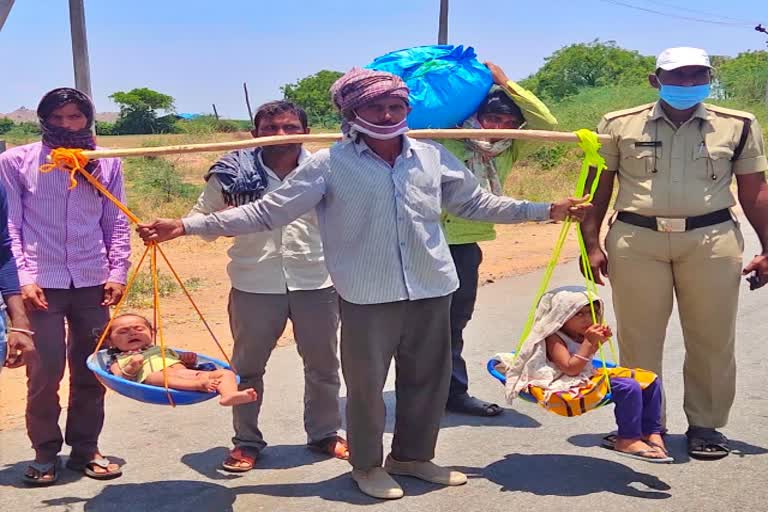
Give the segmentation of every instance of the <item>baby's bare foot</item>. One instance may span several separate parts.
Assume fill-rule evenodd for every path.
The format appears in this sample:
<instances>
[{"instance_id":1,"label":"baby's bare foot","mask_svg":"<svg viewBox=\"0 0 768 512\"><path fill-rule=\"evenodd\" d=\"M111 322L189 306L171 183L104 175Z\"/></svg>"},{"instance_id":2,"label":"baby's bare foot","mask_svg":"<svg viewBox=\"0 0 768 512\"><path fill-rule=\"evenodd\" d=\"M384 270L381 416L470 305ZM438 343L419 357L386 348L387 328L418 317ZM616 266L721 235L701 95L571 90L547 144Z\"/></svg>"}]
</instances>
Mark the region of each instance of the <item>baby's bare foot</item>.
<instances>
[{"instance_id":1,"label":"baby's bare foot","mask_svg":"<svg viewBox=\"0 0 768 512\"><path fill-rule=\"evenodd\" d=\"M211 393L216 392L220 383L220 379L212 378L206 374L200 384L200 391L205 392Z\"/></svg>"},{"instance_id":2,"label":"baby's bare foot","mask_svg":"<svg viewBox=\"0 0 768 512\"><path fill-rule=\"evenodd\" d=\"M257 399L257 392L253 388L249 388L224 396L223 394L219 402L223 406L232 406L252 402Z\"/></svg>"}]
</instances>

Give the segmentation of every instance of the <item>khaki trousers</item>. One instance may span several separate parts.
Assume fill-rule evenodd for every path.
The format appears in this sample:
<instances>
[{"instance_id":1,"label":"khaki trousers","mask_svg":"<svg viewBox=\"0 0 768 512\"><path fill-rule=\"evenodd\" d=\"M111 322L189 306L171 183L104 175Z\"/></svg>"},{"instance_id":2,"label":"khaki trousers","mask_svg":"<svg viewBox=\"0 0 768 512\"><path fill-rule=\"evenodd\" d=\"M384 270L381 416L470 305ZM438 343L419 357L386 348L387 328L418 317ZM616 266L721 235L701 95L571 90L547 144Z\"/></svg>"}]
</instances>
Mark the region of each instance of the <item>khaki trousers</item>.
<instances>
[{"instance_id":1,"label":"khaki trousers","mask_svg":"<svg viewBox=\"0 0 768 512\"><path fill-rule=\"evenodd\" d=\"M735 393L735 327L744 243L738 226L731 221L682 233L663 233L617 221L611 226L605 241L609 264L608 271L613 293L613 301L617 322L621 366L645 368L662 376L662 356L667 327L673 304L673 291L677 300L685 347L684 378L684 410L690 425L717 428L726 425Z\"/></svg>"},{"instance_id":2,"label":"khaki trousers","mask_svg":"<svg viewBox=\"0 0 768 512\"><path fill-rule=\"evenodd\" d=\"M304 424L308 442L318 441L336 435L341 423L338 399L340 386L339 363L337 354L339 317L338 312L338 295L333 287L316 290L290 291L285 294L258 294L231 289L229 301L229 319L234 340L233 363L241 378L240 389L251 387L258 391L257 401L233 407L234 445L259 452L267 445L257 423L263 399L264 387L263 378L269 358L290 317L292 323L297 349L303 361L305 389L304 394Z\"/></svg>"},{"instance_id":3,"label":"khaki trousers","mask_svg":"<svg viewBox=\"0 0 768 512\"><path fill-rule=\"evenodd\" d=\"M445 409L451 373L450 328L450 296L418 300L366 305L358 305L341 300L341 344L342 366L348 397L346 414L348 439L350 448L350 462L354 468L365 470L383 465L382 437L385 429L386 409L382 394L391 362L394 356L396 373L396 402L394 435L391 454L398 461L428 461L433 459L441 420Z\"/></svg>"}]
</instances>

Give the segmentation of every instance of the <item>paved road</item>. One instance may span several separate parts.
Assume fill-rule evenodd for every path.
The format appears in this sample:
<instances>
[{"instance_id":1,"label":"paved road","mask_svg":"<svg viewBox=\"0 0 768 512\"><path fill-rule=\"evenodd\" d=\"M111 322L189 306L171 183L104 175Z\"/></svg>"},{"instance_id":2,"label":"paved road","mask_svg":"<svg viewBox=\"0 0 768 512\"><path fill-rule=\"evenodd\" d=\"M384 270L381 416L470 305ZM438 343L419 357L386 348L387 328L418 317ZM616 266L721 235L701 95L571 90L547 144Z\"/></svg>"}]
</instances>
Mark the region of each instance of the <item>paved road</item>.
<instances>
[{"instance_id":1,"label":"paved road","mask_svg":"<svg viewBox=\"0 0 768 512\"><path fill-rule=\"evenodd\" d=\"M303 447L301 404L302 383L298 357L292 346L276 350L268 369L262 428L271 444L255 470L245 475L231 475L215 470L225 453L231 436L229 411L210 401L202 405L176 408L143 405L111 394L102 446L107 453L119 455L127 461L123 478L102 484L64 470L61 484L47 489L27 489L18 480L30 453L23 430L0 431L0 488L3 510L90 511L314 511L365 509L412 511L496 510L603 511L607 510L656 511L768 511L768 429L768 402L761 388L768 373L765 339L768 289L751 293L743 286L738 345L738 396L727 432L737 453L720 462L689 461L684 451L685 420L682 411L682 341L676 320L670 327L665 361L669 407L670 447L679 463L661 466L625 459L599 447L599 433L613 429L611 409L605 408L579 418L567 419L548 414L528 403L520 403L498 418L482 420L455 415L445 416L436 462L458 467L470 475L470 482L463 487L446 489L401 477L406 497L395 502L380 502L361 495L348 477L348 464L315 456ZM514 345L541 273L534 273L482 287L476 313L467 335L473 393L487 399L502 400L502 389L484 373L484 361L491 355ZM557 269L553 285L580 282L573 262ZM755 237L747 233L747 256L756 253ZM386 394L389 410L393 411L394 399L391 379Z\"/></svg>"}]
</instances>

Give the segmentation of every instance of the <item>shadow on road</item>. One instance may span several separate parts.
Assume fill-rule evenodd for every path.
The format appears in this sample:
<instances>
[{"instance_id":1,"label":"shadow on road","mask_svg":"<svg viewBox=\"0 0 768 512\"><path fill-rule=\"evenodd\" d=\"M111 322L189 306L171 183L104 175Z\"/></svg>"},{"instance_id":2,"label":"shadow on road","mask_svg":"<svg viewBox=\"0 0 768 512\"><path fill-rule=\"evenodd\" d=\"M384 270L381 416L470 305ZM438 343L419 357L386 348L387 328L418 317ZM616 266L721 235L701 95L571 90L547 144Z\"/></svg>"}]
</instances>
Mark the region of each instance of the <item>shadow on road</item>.
<instances>
[{"instance_id":1,"label":"shadow on road","mask_svg":"<svg viewBox=\"0 0 768 512\"><path fill-rule=\"evenodd\" d=\"M288 469L310 465L331 459L329 457L310 451L303 445L278 445L269 446L262 452L257 460L253 471L283 469ZM230 480L237 479L245 474L227 473L220 469L222 463L228 455L229 448L221 447L216 447L200 452L183 455L180 461L198 473L212 480Z\"/></svg>"},{"instance_id":2,"label":"shadow on road","mask_svg":"<svg viewBox=\"0 0 768 512\"><path fill-rule=\"evenodd\" d=\"M476 427L485 427L490 426L520 428L536 428L541 427L541 423L534 419L513 409L508 408L504 408L504 412L500 415L495 417L480 417L454 413L446 413L441 422L441 428L449 428L467 426ZM384 432L393 433L394 429L394 416L396 405L396 399L394 390L388 390L383 395L387 413L387 418ZM341 410L344 411L346 407L346 397L340 397L340 404Z\"/></svg>"},{"instance_id":3,"label":"shadow on road","mask_svg":"<svg viewBox=\"0 0 768 512\"><path fill-rule=\"evenodd\" d=\"M324 481L308 483L248 485L230 488L216 483L181 480L132 484L109 484L96 496L90 499L74 497L65 497L43 500L43 504L49 506L69 506L83 502L85 512L95 512L135 510L151 510L155 512L186 510L208 510L222 512L231 512L238 496L250 494L283 498L299 499L304 498L320 498L328 501L359 505L373 505L382 503L382 501L364 495L358 490L348 473ZM422 495L443 488L439 486L425 483L409 478L398 479L408 496Z\"/></svg>"},{"instance_id":4,"label":"shadow on road","mask_svg":"<svg viewBox=\"0 0 768 512\"><path fill-rule=\"evenodd\" d=\"M4 465L0 470L0 487L11 487L21 489L33 489L36 487L27 485L23 482L22 477L31 461L23 461ZM80 471L74 471L64 467L68 457L60 457L60 463L58 469L59 476L56 485L72 483L84 478L84 474ZM109 460L122 466L126 466L126 461L118 457L108 455Z\"/></svg>"},{"instance_id":5,"label":"shadow on road","mask_svg":"<svg viewBox=\"0 0 768 512\"><path fill-rule=\"evenodd\" d=\"M685 463L691 460L687 453L687 439L685 435L680 434L665 435L665 441L670 454L674 458L676 463ZM731 449L731 453L730 457L742 457L756 455L762 455L768 453L768 448L755 445L740 440L729 439L729 444ZM586 448L596 447L601 446L602 437L607 434L593 434L580 434L569 437L567 441L575 446Z\"/></svg>"},{"instance_id":6,"label":"shadow on road","mask_svg":"<svg viewBox=\"0 0 768 512\"><path fill-rule=\"evenodd\" d=\"M619 463L591 457L561 454L510 454L484 468L455 468L466 473L472 478L484 478L501 486L503 491L512 491L525 492L541 496L583 496L605 492L646 499L666 499L672 496L666 492L672 488L656 476L638 472Z\"/></svg>"}]
</instances>

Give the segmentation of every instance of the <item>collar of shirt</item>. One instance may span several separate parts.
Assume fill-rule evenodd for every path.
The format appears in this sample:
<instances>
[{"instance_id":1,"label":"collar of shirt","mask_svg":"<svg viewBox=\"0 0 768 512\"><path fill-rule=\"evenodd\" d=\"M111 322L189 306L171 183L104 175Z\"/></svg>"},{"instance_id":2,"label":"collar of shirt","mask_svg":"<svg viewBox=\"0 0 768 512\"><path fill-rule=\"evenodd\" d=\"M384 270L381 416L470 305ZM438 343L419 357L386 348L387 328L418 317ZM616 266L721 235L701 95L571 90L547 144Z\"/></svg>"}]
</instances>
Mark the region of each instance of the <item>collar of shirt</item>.
<instances>
[{"instance_id":1,"label":"collar of shirt","mask_svg":"<svg viewBox=\"0 0 768 512\"><path fill-rule=\"evenodd\" d=\"M366 152L374 154L378 156L367 144L359 135L356 141L343 142L346 143L352 143L357 155L361 155ZM402 149L400 155L401 157L406 158L412 156L413 151L411 141L408 137L403 135L401 136L402 144Z\"/></svg>"},{"instance_id":2,"label":"collar of shirt","mask_svg":"<svg viewBox=\"0 0 768 512\"><path fill-rule=\"evenodd\" d=\"M675 125L666 114L661 106L661 101L657 101L649 112L648 116L649 120L654 121L662 118L674 126ZM701 119L706 121L710 119L711 115L703 103L699 103L691 116L684 124L694 119Z\"/></svg>"},{"instance_id":3,"label":"collar of shirt","mask_svg":"<svg viewBox=\"0 0 768 512\"><path fill-rule=\"evenodd\" d=\"M263 159L262 152L258 150L257 155L259 164L263 166L268 175L275 180L282 181L272 169L265 163ZM297 168L299 166L311 157L311 153L302 146L301 151L299 155Z\"/></svg>"}]
</instances>

